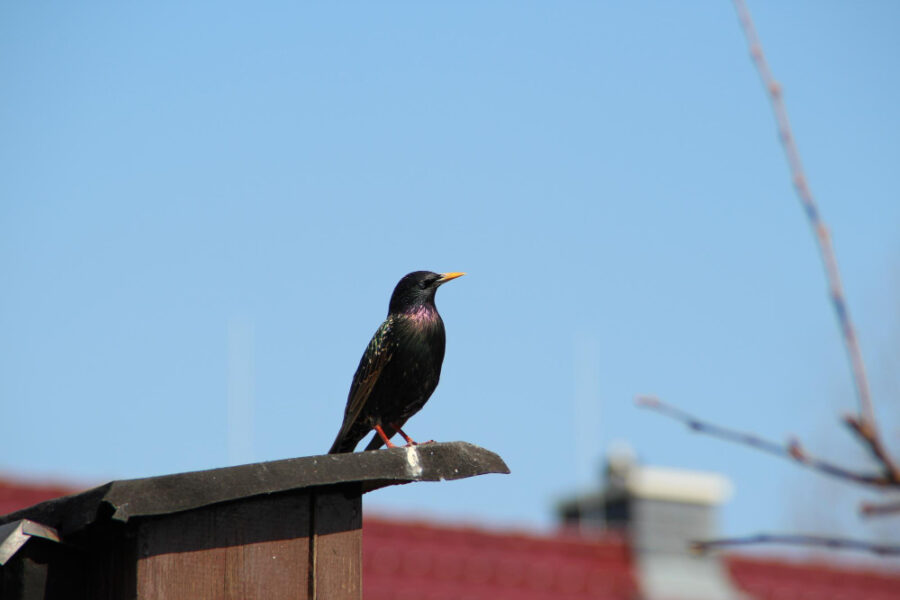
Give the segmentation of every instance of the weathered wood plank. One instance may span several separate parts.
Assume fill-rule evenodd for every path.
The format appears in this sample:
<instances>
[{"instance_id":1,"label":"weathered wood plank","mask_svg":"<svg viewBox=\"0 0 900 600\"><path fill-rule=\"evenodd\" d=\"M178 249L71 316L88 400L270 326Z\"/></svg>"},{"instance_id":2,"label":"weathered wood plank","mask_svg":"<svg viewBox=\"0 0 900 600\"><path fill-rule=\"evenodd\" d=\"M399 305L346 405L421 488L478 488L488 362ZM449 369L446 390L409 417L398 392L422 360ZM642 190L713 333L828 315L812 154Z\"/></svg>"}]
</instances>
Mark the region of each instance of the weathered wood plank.
<instances>
[{"instance_id":1,"label":"weathered wood plank","mask_svg":"<svg viewBox=\"0 0 900 600\"><path fill-rule=\"evenodd\" d=\"M226 600L225 587L225 548L215 548L196 551L155 555L139 561L137 584L137 600L173 600L183 598L195 598L199 600Z\"/></svg>"},{"instance_id":2,"label":"weathered wood plank","mask_svg":"<svg viewBox=\"0 0 900 600\"><path fill-rule=\"evenodd\" d=\"M309 545L307 537L288 540L280 540L228 548L226 584L226 596L228 600L273 600L306 598L308 587L308 551Z\"/></svg>"},{"instance_id":3,"label":"weathered wood plank","mask_svg":"<svg viewBox=\"0 0 900 600\"><path fill-rule=\"evenodd\" d=\"M315 600L357 600L362 598L361 574L362 560L362 510L361 497L358 490L353 489L342 489L338 488L316 493L313 523L314 528L315 576Z\"/></svg>"},{"instance_id":4,"label":"weathered wood plank","mask_svg":"<svg viewBox=\"0 0 900 600\"><path fill-rule=\"evenodd\" d=\"M139 555L137 579L137 600L163 600L188 598L199 600L272 600L305 598L308 589L309 511L310 501L306 493L260 497L142 521L139 527Z\"/></svg>"}]
</instances>

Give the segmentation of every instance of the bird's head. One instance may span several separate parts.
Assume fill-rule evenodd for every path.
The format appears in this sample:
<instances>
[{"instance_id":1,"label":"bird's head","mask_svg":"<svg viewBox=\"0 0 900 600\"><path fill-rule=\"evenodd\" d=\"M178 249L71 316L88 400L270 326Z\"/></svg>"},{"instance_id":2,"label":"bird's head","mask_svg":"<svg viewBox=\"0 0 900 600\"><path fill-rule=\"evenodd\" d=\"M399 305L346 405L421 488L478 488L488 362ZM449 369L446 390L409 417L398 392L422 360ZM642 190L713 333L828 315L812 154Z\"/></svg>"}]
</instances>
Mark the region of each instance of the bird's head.
<instances>
[{"instance_id":1,"label":"bird's head","mask_svg":"<svg viewBox=\"0 0 900 600\"><path fill-rule=\"evenodd\" d=\"M389 314L408 312L426 306L434 306L434 299L437 288L444 283L465 274L460 272L453 272L440 274L428 271L417 271L408 274L401 279L396 286L391 297L389 308Z\"/></svg>"}]
</instances>

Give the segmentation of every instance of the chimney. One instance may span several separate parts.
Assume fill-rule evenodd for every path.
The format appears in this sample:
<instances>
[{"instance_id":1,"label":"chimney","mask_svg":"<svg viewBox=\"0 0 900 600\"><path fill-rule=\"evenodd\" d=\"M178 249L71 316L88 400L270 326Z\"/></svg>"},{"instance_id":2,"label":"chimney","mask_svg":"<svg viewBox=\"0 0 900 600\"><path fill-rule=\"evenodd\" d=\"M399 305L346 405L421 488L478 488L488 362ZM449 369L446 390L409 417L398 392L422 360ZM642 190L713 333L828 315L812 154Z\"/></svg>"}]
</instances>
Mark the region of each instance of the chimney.
<instances>
[{"instance_id":1,"label":"chimney","mask_svg":"<svg viewBox=\"0 0 900 600\"><path fill-rule=\"evenodd\" d=\"M572 498L561 503L557 511L564 526L575 526L586 533L599 530L620 530L627 536L634 561L637 578L644 600L743 600L747 597L738 591L717 554L694 554L689 547L692 541L717 537L718 506L727 499L731 492L730 480L719 474L639 465L630 447L620 446L610 451L605 468L605 485L602 490Z\"/></svg>"}]
</instances>

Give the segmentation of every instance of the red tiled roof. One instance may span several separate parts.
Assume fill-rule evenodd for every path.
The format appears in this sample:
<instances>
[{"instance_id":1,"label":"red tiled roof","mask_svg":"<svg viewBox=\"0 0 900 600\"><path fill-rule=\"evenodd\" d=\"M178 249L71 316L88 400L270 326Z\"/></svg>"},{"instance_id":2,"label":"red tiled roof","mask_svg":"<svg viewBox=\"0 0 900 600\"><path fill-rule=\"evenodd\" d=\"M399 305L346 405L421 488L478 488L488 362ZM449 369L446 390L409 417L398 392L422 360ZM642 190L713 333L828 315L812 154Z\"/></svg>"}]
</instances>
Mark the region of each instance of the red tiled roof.
<instances>
[{"instance_id":1,"label":"red tiled roof","mask_svg":"<svg viewBox=\"0 0 900 600\"><path fill-rule=\"evenodd\" d=\"M74 493L77 491L68 486L53 484L43 484L20 482L0 479L0 515L4 515L50 499Z\"/></svg>"},{"instance_id":2,"label":"red tiled roof","mask_svg":"<svg viewBox=\"0 0 900 600\"><path fill-rule=\"evenodd\" d=\"M491 532L475 528L368 518L363 523L363 577L364 597L368 600L453 600L462 599L577 600L589 598L615 600L634 598L637 592L626 545L620 536L609 536L588 541L573 535L542 536L508 532Z\"/></svg>"},{"instance_id":3,"label":"red tiled roof","mask_svg":"<svg viewBox=\"0 0 900 600\"><path fill-rule=\"evenodd\" d=\"M363 574L364 597L368 600L406 599L427 600L516 598L526 600L597 598L611 600L633 600L640 597L626 541L617 535L583 537L570 533L539 535L393 519L366 517L363 524ZM732 556L724 559L737 587L757 600L900 600L900 572L895 574L836 563L780 561L743 556Z\"/></svg>"},{"instance_id":4,"label":"red tiled roof","mask_svg":"<svg viewBox=\"0 0 900 600\"><path fill-rule=\"evenodd\" d=\"M795 562L732 556L726 560L735 583L752 596L756 600L900 600L900 573L894 574L856 567L838 566L833 563Z\"/></svg>"}]
</instances>

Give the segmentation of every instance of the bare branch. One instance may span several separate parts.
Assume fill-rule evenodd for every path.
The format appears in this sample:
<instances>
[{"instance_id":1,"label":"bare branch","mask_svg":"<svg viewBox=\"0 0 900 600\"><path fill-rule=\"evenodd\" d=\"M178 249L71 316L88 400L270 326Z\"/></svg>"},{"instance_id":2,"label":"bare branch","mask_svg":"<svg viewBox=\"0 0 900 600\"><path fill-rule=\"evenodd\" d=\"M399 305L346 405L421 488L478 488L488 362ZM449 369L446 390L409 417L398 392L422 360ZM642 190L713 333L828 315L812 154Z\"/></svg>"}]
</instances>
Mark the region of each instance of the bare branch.
<instances>
[{"instance_id":1,"label":"bare branch","mask_svg":"<svg viewBox=\"0 0 900 600\"><path fill-rule=\"evenodd\" d=\"M900 469L887 451L878 435L874 425L862 419L859 419L852 415L847 415L843 418L845 423L869 449L874 458L879 462L883 469L886 477L891 483L900 484Z\"/></svg>"},{"instance_id":2,"label":"bare branch","mask_svg":"<svg viewBox=\"0 0 900 600\"><path fill-rule=\"evenodd\" d=\"M751 536L734 538L726 538L692 542L691 547L693 551L702 553L717 548L763 544L782 544L856 550L869 552L884 556L891 555L900 555L900 546L880 544L860 540L812 535L796 535L759 534Z\"/></svg>"},{"instance_id":3,"label":"bare branch","mask_svg":"<svg viewBox=\"0 0 900 600\"><path fill-rule=\"evenodd\" d=\"M860 513L864 516L868 517L881 516L890 516L900 514L900 501L894 501L880 504L865 502L860 506Z\"/></svg>"},{"instance_id":4,"label":"bare branch","mask_svg":"<svg viewBox=\"0 0 900 600\"><path fill-rule=\"evenodd\" d=\"M797 440L793 439L786 444L780 444L749 433L731 429L706 422L680 409L665 403L657 398L648 396L639 396L634 400L638 406L650 409L682 422L694 431L741 444L787 459L831 476L877 487L898 486L900 481L896 481L885 475L859 473L812 456L805 451Z\"/></svg>"},{"instance_id":5,"label":"bare branch","mask_svg":"<svg viewBox=\"0 0 900 600\"><path fill-rule=\"evenodd\" d=\"M734 0L734 4L748 44L752 58L770 98L777 125L779 136L786 155L795 188L816 238L828 281L832 303L836 313L850 361L859 403L860 420L871 427L874 438L878 437L868 381L855 329L852 323L828 229L821 217L818 207L810 190L790 125L780 86L771 72L750 15L744 0Z\"/></svg>"}]
</instances>

